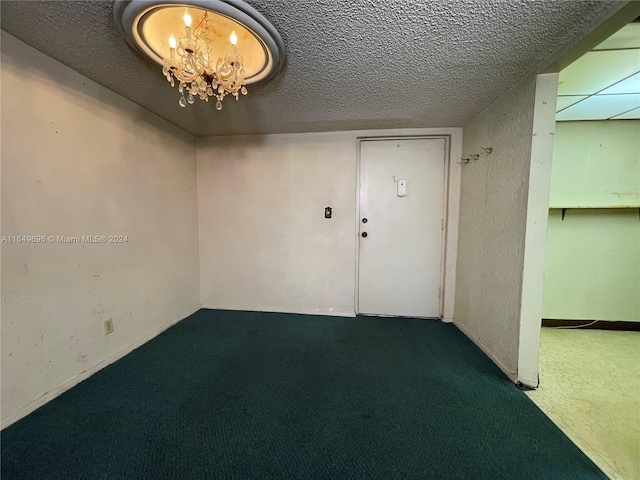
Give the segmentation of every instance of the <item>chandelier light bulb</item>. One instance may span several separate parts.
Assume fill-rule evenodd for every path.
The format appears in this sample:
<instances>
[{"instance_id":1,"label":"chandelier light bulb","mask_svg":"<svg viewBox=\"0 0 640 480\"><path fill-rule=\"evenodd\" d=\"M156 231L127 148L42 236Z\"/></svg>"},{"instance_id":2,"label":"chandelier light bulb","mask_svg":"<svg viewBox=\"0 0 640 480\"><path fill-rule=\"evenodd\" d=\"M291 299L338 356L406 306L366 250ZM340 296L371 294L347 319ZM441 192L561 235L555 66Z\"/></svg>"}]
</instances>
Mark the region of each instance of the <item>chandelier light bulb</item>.
<instances>
[{"instance_id":1,"label":"chandelier light bulb","mask_svg":"<svg viewBox=\"0 0 640 480\"><path fill-rule=\"evenodd\" d=\"M225 96L232 95L237 101L240 95L246 95L244 61L236 51L238 37L235 31L230 32L229 40L232 47L226 46L227 52L216 58L212 53L216 41L215 28L208 23L208 11L204 14L192 31L192 18L186 10L183 17L186 28L186 38L176 38L174 34L169 37L170 57L163 60L163 74L173 87L178 82L178 90L181 95L178 103L182 107L194 103L196 97L208 102L210 97L216 100L216 109L220 110Z\"/></svg>"}]
</instances>

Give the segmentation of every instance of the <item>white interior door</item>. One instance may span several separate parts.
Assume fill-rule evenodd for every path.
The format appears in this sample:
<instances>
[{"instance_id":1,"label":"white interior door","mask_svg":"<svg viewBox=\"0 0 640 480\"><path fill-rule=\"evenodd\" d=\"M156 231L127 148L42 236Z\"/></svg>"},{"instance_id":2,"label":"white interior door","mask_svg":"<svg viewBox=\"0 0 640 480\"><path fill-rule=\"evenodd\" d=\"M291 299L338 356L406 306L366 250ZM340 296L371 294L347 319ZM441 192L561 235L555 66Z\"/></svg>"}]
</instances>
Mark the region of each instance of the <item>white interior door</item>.
<instances>
[{"instance_id":1,"label":"white interior door","mask_svg":"<svg viewBox=\"0 0 640 480\"><path fill-rule=\"evenodd\" d=\"M444 220L444 191L446 143L444 138L364 140L360 142L359 231L358 313L368 315L440 317L441 271Z\"/></svg>"}]
</instances>

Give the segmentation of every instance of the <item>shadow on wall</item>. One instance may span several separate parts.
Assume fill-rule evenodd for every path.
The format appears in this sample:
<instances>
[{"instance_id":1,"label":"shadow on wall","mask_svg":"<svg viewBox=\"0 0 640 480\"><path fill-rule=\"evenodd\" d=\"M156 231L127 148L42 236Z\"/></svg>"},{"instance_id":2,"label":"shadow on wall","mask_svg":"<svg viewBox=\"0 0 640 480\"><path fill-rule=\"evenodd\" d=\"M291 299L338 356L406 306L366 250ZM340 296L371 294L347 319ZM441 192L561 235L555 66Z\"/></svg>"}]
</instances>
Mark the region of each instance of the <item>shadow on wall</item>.
<instances>
[{"instance_id":1,"label":"shadow on wall","mask_svg":"<svg viewBox=\"0 0 640 480\"><path fill-rule=\"evenodd\" d=\"M45 56L45 61L36 63L19 54L19 50L12 48L5 48L5 38L9 37L7 43L19 42L18 40L2 31L2 61L29 75L45 80L55 85L56 89L60 91L60 95L67 98L78 107L91 112L95 111L95 102L85 99L88 97L99 102L104 109L108 109L112 113L125 113L133 117L136 122L143 122L157 129L161 130L163 135L176 136L176 130L187 133L163 119L80 74L69 75L66 69L56 68L46 68L48 62L60 62Z\"/></svg>"}]
</instances>

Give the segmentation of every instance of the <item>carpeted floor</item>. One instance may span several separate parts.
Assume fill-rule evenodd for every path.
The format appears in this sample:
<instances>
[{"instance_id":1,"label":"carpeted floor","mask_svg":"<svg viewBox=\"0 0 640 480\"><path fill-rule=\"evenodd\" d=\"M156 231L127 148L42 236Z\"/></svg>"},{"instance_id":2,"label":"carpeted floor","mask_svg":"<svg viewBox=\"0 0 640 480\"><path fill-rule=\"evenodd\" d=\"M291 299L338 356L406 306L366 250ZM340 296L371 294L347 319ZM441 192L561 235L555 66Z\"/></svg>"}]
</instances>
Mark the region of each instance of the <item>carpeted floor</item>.
<instances>
[{"instance_id":1,"label":"carpeted floor","mask_svg":"<svg viewBox=\"0 0 640 480\"><path fill-rule=\"evenodd\" d=\"M1 479L202 479L225 478L254 479L280 478L381 479L601 479L606 478L529 399L502 375L498 368L455 327L432 320L330 317L202 310L3 431L1 437Z\"/></svg>"}]
</instances>

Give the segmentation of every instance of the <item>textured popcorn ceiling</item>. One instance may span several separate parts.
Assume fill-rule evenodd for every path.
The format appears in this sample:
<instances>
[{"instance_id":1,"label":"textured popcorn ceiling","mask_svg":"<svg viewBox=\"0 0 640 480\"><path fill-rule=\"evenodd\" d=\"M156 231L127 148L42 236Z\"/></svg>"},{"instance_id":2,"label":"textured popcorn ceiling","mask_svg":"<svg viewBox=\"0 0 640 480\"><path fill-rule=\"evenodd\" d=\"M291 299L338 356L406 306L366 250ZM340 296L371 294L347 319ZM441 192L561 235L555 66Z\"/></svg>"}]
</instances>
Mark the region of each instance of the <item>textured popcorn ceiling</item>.
<instances>
[{"instance_id":1,"label":"textured popcorn ceiling","mask_svg":"<svg viewBox=\"0 0 640 480\"><path fill-rule=\"evenodd\" d=\"M177 89L171 89L161 73L159 66L131 49L117 31L112 16L113 1L1 1L2 29L81 73L197 136L212 135L416 127L462 126L601 15L613 9L611 0L541 0L537 1L493 0L458 1L430 0L255 0L248 2L268 18L281 33L287 48L288 60L282 72L267 84L250 86L249 95L239 100L225 99L223 112L217 112L212 104L198 101L190 108L179 108Z\"/></svg>"}]
</instances>

